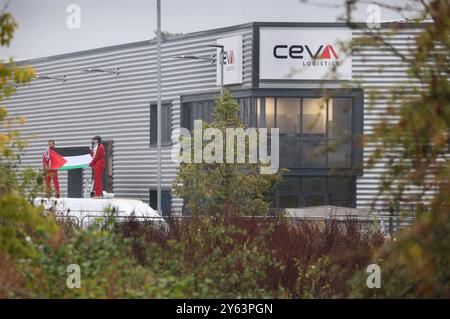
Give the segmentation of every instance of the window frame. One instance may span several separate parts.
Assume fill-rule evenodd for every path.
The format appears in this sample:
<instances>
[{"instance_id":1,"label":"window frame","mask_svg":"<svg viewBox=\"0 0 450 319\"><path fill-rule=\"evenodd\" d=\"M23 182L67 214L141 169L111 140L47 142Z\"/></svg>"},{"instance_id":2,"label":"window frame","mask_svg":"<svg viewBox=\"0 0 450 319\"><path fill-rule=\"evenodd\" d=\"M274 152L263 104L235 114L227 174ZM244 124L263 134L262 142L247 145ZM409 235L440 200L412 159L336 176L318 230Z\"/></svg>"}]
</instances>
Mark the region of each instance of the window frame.
<instances>
[{"instance_id":1,"label":"window frame","mask_svg":"<svg viewBox=\"0 0 450 319\"><path fill-rule=\"evenodd\" d=\"M328 89L306 88L256 88L252 89L240 89L232 90L231 93L235 99L250 98L257 111L257 98L261 98L260 103L260 109L265 111L265 98L275 98L274 126L277 127L276 118L276 113L277 109L276 104L277 98L298 98L302 99L307 98L352 98L352 121L351 125L352 129L351 133L352 139L350 143L351 160L349 167L343 168L334 166L316 167L306 167L302 164L297 168L289 168L290 172L296 175L338 176L342 175L363 176L363 148L359 146L358 136L363 135L364 119L364 91L362 88L342 89L336 88ZM216 92L212 93L207 93L183 95L180 98L181 111L183 115L183 107L185 103L215 100L217 96ZM256 126L259 127L262 119L265 124L266 118L263 119L256 117ZM303 116L303 99L301 102L301 116ZM303 128L300 122L300 129L303 136ZM325 132L325 139L328 140L328 132ZM328 106L326 117L328 122ZM328 165L328 157L325 164ZM265 112L260 114L266 116Z\"/></svg>"},{"instance_id":2,"label":"window frame","mask_svg":"<svg viewBox=\"0 0 450 319\"><path fill-rule=\"evenodd\" d=\"M299 132L292 135L285 133L281 133L280 121L279 116L280 99L288 99L283 97L268 96L260 99L261 111L259 118L260 120L264 119L267 123L266 100L269 99L273 100L274 109L273 118L268 122L273 122L275 127L280 129L279 137L280 143L293 143L294 141L300 144L298 151L299 155L297 165L285 167L289 169L321 169L325 168L330 169L345 169L352 168L354 159L353 156L354 148L352 148L353 141L355 140L353 127L354 123L353 116L353 111L355 102L353 97L337 97L335 96L326 98L322 97L315 98L309 97L288 97L297 100L300 109L300 113L294 113L301 116L297 125ZM348 158L348 163L343 167L331 162L331 152L327 151L333 143L339 141L339 138L329 136L329 131L330 121L329 119L330 109L332 105L331 101L334 99L345 99L350 100L350 104L351 119L348 133L350 140L344 142L346 147L350 146L350 158ZM304 114L305 99L323 99L325 103L325 108L323 116L324 122L323 133L317 134L305 132ZM316 145L322 145L324 153L319 155L321 164L317 165L313 163L318 163L319 157L308 162L304 152L312 146L311 150L318 149ZM283 130L287 131L292 130L286 126Z\"/></svg>"},{"instance_id":3,"label":"window frame","mask_svg":"<svg viewBox=\"0 0 450 319\"><path fill-rule=\"evenodd\" d=\"M339 178L339 176L304 176L294 175L287 173L284 177L294 177L298 178L298 184L300 191L295 191L279 190L277 187L274 191L275 199L273 203L275 207L280 207L280 198L283 196L297 196L298 207L301 208L308 207L305 204L306 197L310 195L319 195L324 197L324 205L332 205L332 195L337 194L346 195L348 200L348 206L343 207L356 207L356 176L340 176L343 178L349 178L349 183L347 191L335 192L331 192L331 187L330 178ZM323 191L315 190L305 190L303 186L303 179L308 177L317 178L324 178L325 188Z\"/></svg>"},{"instance_id":4,"label":"window frame","mask_svg":"<svg viewBox=\"0 0 450 319\"><path fill-rule=\"evenodd\" d=\"M162 101L161 106L162 111L161 118L162 126L161 130L162 134L161 141L161 146L163 147L172 146L172 101ZM152 123L153 119L152 115L153 111L157 116L157 103L150 103L149 112L149 145L151 149L157 147L157 131L154 133L156 137L154 142L152 142ZM166 122L167 129L166 127L167 133L167 139L163 140L164 133L163 130ZM167 113L168 115L165 122L164 116L165 112L164 109L166 106L168 109ZM155 123L157 121L155 118ZM157 128L157 125L154 126ZM152 110L155 109L155 111Z\"/></svg>"},{"instance_id":5,"label":"window frame","mask_svg":"<svg viewBox=\"0 0 450 319\"><path fill-rule=\"evenodd\" d=\"M169 188L162 188L161 191L161 212L163 217L168 217L171 215L172 209L172 190ZM157 210L157 205L158 204L153 201L157 201L157 188L151 187L149 189L149 200L148 204L152 209ZM152 197L156 197L156 199L152 200Z\"/></svg>"}]
</instances>

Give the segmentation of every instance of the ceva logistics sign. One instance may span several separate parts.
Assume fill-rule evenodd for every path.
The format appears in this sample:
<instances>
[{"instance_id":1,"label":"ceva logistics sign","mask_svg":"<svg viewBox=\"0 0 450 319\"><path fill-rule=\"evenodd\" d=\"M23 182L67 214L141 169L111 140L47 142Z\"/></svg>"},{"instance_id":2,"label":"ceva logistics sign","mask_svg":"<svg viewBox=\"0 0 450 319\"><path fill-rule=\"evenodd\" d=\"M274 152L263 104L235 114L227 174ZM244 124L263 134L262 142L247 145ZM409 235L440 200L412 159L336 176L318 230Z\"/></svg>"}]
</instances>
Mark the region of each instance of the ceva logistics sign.
<instances>
[{"instance_id":1,"label":"ceva logistics sign","mask_svg":"<svg viewBox=\"0 0 450 319\"><path fill-rule=\"evenodd\" d=\"M325 80L329 79L346 80L351 80L351 56L345 54L340 48L339 42L350 42L352 35L349 29L334 28L260 28L260 79L273 80ZM333 67L336 67L336 73L332 73Z\"/></svg>"},{"instance_id":2,"label":"ceva logistics sign","mask_svg":"<svg viewBox=\"0 0 450 319\"><path fill-rule=\"evenodd\" d=\"M224 46L224 85L235 84L242 84L242 58L243 44L242 35L236 36L218 39L216 43ZM219 57L220 57L220 49L217 49L217 77L216 79L217 85L220 85L221 81L220 73L221 69Z\"/></svg>"}]
</instances>

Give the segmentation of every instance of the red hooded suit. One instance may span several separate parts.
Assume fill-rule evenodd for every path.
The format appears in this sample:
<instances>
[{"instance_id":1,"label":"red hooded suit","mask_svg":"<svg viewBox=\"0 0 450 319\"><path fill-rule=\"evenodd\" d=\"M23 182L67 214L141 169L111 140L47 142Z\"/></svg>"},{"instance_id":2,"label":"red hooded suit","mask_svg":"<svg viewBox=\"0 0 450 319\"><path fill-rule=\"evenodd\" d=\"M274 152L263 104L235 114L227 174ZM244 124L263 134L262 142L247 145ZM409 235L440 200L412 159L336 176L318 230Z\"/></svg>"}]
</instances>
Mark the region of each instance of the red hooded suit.
<instances>
[{"instance_id":1,"label":"red hooded suit","mask_svg":"<svg viewBox=\"0 0 450 319\"><path fill-rule=\"evenodd\" d=\"M95 196L97 197L101 197L102 195L102 180L103 172L105 165L105 154L104 147L100 142L97 148L95 155L91 149L90 153L93 158L93 159L89 165L93 169L94 179L94 186Z\"/></svg>"},{"instance_id":2,"label":"red hooded suit","mask_svg":"<svg viewBox=\"0 0 450 319\"><path fill-rule=\"evenodd\" d=\"M60 198L60 193L58 177L58 173L56 169L51 169L51 162L48 148L43 154L43 158L42 158L44 170L45 177L45 181L46 193L49 194L51 193L51 180L53 179L54 188L55 188L56 197Z\"/></svg>"}]
</instances>

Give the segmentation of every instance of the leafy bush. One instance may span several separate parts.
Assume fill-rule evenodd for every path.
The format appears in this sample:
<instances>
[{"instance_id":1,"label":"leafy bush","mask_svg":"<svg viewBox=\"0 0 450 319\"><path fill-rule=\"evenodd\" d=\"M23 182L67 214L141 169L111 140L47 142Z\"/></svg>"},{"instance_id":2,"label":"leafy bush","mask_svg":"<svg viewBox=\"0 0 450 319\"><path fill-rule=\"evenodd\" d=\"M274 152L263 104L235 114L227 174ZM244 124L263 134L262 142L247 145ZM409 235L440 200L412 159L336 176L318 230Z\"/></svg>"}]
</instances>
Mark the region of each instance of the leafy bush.
<instances>
[{"instance_id":1,"label":"leafy bush","mask_svg":"<svg viewBox=\"0 0 450 319\"><path fill-rule=\"evenodd\" d=\"M226 216L203 216L198 215L188 218L173 218L168 220L168 227L160 227L155 224L138 222L133 220L111 227L112 219L103 224L94 224L86 228L77 228L65 223L59 223L56 230L43 229L42 236L35 236L36 230L32 231L33 239L21 241L25 248L22 253L10 256L8 252L0 252L0 296L35 298L319 298L344 297L359 289L349 284L349 280L371 263L371 250L381 246L383 241L380 234L352 220L319 222L300 220L294 221L283 218L273 218ZM68 288L66 281L68 277L67 267L72 264L80 265L81 272L81 288ZM40 215L35 215L41 219L37 224L54 219ZM362 280L359 284L366 286Z\"/></svg>"},{"instance_id":2,"label":"leafy bush","mask_svg":"<svg viewBox=\"0 0 450 319\"><path fill-rule=\"evenodd\" d=\"M42 209L33 206L25 199L17 195L9 194L0 196L0 253L4 253L13 258L23 258L36 256L37 252L30 243L35 240L41 240L57 229L54 222L51 218L43 216Z\"/></svg>"},{"instance_id":3,"label":"leafy bush","mask_svg":"<svg viewBox=\"0 0 450 319\"><path fill-rule=\"evenodd\" d=\"M303 221L294 222L283 219L272 218L216 216L194 216L187 219L172 218L169 222L170 228L165 230L152 225L133 222L127 223L122 229L124 236L132 241L133 253L143 266L158 274L162 297L225 298L235 298L332 297L342 296L350 292L347 283L355 271L365 268L370 261L370 249L381 244L383 240L379 233L363 228L354 221L340 222L333 220L326 224ZM321 274L313 275L313 269L321 269Z\"/></svg>"},{"instance_id":4,"label":"leafy bush","mask_svg":"<svg viewBox=\"0 0 450 319\"><path fill-rule=\"evenodd\" d=\"M411 228L406 229L399 234L396 240L378 249L373 257L373 262L379 264L381 268L381 289L367 289L364 284L365 278L363 273L356 273L352 282L353 287L351 296L356 297L375 298L450 298L450 217L448 213L435 213L421 215Z\"/></svg>"},{"instance_id":5,"label":"leafy bush","mask_svg":"<svg viewBox=\"0 0 450 319\"><path fill-rule=\"evenodd\" d=\"M97 224L86 228L72 229L68 227L61 228L59 234L50 241L37 245L40 255L22 264L21 269L27 280L27 290L33 293L35 297L56 298L128 298L145 297L145 282L151 278L129 255L126 242L116 237L113 233L103 230ZM65 284L68 276L67 267L72 264L80 265L81 288L70 288Z\"/></svg>"}]
</instances>

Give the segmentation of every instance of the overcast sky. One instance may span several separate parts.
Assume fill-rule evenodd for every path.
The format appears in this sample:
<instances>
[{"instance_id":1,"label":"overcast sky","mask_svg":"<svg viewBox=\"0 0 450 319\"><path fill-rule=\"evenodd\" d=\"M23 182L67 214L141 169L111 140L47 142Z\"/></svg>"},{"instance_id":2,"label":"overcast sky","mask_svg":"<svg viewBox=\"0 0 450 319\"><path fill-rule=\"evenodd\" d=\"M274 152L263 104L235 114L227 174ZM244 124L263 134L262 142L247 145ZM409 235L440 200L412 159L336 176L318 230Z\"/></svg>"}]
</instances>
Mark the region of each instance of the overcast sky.
<instances>
[{"instance_id":1,"label":"overcast sky","mask_svg":"<svg viewBox=\"0 0 450 319\"><path fill-rule=\"evenodd\" d=\"M0 57L4 58L12 56L19 60L35 58L125 43L147 40L153 37L156 26L156 0L0 0L2 8L9 1L9 8L19 25L17 32L10 48L0 48ZM343 14L342 0L309 0L313 5L304 3L300 0L162 0L162 29L171 32L184 33L221 27L255 21L323 22L337 22L337 17ZM382 8L380 20L385 21L399 18L398 14ZM367 4L363 4L356 12L357 20L366 21L367 15ZM80 8L79 20L73 19L75 11L68 12L72 3ZM404 3L405 0L383 0L389 3ZM80 23L79 28L74 27L78 20Z\"/></svg>"}]
</instances>

